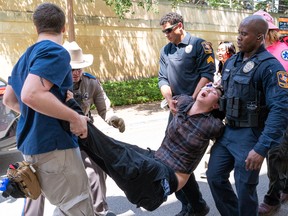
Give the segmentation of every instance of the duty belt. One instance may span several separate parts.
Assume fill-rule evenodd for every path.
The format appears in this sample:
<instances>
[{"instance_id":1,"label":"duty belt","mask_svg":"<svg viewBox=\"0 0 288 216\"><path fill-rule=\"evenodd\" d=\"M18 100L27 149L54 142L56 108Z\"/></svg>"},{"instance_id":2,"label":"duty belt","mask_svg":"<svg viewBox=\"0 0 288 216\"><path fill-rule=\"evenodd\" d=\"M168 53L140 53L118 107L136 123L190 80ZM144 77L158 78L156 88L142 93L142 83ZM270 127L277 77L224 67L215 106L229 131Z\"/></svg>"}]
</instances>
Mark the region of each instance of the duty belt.
<instances>
[{"instance_id":1,"label":"duty belt","mask_svg":"<svg viewBox=\"0 0 288 216\"><path fill-rule=\"evenodd\" d=\"M249 123L247 122L241 121L237 121L226 119L225 120L225 124L232 127L241 127L239 128L251 127Z\"/></svg>"}]
</instances>

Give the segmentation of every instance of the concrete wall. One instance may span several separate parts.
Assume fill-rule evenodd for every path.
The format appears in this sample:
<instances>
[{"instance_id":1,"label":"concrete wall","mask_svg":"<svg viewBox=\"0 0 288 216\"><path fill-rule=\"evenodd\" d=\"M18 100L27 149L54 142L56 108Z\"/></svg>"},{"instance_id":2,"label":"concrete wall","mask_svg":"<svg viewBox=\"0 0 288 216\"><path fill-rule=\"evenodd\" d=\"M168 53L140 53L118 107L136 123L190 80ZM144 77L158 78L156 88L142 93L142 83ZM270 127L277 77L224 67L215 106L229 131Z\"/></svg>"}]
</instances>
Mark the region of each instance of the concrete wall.
<instances>
[{"instance_id":1,"label":"concrete wall","mask_svg":"<svg viewBox=\"0 0 288 216\"><path fill-rule=\"evenodd\" d=\"M159 20L164 14L173 10L170 5L171 2L161 1L158 7L159 13L147 12L145 10L135 7L135 14L127 15L127 19L123 20L119 20L110 7L106 6L103 0L78 0L74 2L74 10L76 41L82 48L84 53L94 55L94 61L93 65L85 69L98 77L101 81L112 80L122 80L135 79L145 77L157 76L159 64L158 63L160 48L168 42L163 34L159 25ZM13 66L27 47L34 43L37 37L36 32L31 19L34 8L40 3L46 1L36 0L38 1L30 0L25 1L13 0L0 0L0 54L1 76L7 78L11 71ZM173 11L181 13L184 18L185 29L193 35L203 38L213 43L214 51L220 41L227 40L235 42L237 34L238 25L243 18L251 14L251 11L241 11L222 9L212 9L205 7L196 7L192 5L184 4ZM56 3L65 10L66 8L66 0L60 0L56 1L48 1ZM67 40L67 33L64 38Z\"/></svg>"}]
</instances>

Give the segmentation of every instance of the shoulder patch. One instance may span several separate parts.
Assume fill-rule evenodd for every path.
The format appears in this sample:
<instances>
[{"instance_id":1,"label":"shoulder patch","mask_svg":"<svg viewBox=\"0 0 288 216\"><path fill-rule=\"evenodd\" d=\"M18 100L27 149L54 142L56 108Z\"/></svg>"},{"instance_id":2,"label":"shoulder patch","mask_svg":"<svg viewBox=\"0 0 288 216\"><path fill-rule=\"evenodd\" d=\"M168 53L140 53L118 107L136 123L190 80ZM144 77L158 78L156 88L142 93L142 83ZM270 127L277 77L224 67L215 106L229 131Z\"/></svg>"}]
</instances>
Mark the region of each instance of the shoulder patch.
<instances>
[{"instance_id":1,"label":"shoulder patch","mask_svg":"<svg viewBox=\"0 0 288 216\"><path fill-rule=\"evenodd\" d=\"M284 71L279 71L278 73L277 71L278 85L282 88L288 88L288 73Z\"/></svg>"},{"instance_id":2,"label":"shoulder patch","mask_svg":"<svg viewBox=\"0 0 288 216\"><path fill-rule=\"evenodd\" d=\"M288 49L285 49L287 50L284 50L281 52L281 56L283 60L288 61Z\"/></svg>"},{"instance_id":3,"label":"shoulder patch","mask_svg":"<svg viewBox=\"0 0 288 216\"><path fill-rule=\"evenodd\" d=\"M214 64L215 62L214 63L214 58L211 56L210 55L207 59L207 64L212 63Z\"/></svg>"},{"instance_id":4,"label":"shoulder patch","mask_svg":"<svg viewBox=\"0 0 288 216\"><path fill-rule=\"evenodd\" d=\"M205 54L210 54L214 51L212 51L211 43L209 42L204 41L204 42L201 43L202 46L204 50Z\"/></svg>"},{"instance_id":5,"label":"shoulder patch","mask_svg":"<svg viewBox=\"0 0 288 216\"><path fill-rule=\"evenodd\" d=\"M91 79L96 79L96 77L86 72L84 72L83 75Z\"/></svg>"}]
</instances>

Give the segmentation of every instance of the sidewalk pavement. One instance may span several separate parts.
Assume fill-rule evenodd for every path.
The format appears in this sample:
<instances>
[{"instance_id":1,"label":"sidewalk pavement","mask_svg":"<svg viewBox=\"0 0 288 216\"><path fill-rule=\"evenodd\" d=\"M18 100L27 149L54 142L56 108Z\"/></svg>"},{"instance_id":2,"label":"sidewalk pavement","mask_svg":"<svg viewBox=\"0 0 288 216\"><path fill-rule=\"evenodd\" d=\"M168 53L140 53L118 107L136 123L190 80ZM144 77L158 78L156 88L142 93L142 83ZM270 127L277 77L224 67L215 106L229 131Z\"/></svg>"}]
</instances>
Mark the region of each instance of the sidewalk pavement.
<instances>
[{"instance_id":1,"label":"sidewalk pavement","mask_svg":"<svg viewBox=\"0 0 288 216\"><path fill-rule=\"evenodd\" d=\"M119 140L129 143L138 145L143 148L157 149L160 145L163 138L167 123L169 111L160 108L160 102L150 103L119 107L114 108L115 115L119 116L125 120L126 128L125 132L121 133L116 129L108 125L98 116L94 114L94 124L103 132L107 135ZM167 201L160 206L159 208L152 212L148 212L141 208L137 208L126 199L125 195L118 187L112 179L108 177L106 182L107 186L107 200L109 207L109 209L119 216L173 216L181 210L181 205L177 200L174 195L169 196ZM204 158L194 172L203 196L210 208L209 216L218 216L220 215L216 208L207 183L206 179L201 179L200 175L204 170ZM5 212L4 216L20 216L23 205L23 199L10 199L2 200L0 198L0 213ZM260 173L260 178L258 188L259 203L262 201L268 187L268 183L266 161L264 163ZM288 215L288 204L284 204L275 216L284 216ZM53 212L54 208L47 200L45 207L45 216L51 216ZM230 182L234 185L233 173L231 173Z\"/></svg>"}]
</instances>

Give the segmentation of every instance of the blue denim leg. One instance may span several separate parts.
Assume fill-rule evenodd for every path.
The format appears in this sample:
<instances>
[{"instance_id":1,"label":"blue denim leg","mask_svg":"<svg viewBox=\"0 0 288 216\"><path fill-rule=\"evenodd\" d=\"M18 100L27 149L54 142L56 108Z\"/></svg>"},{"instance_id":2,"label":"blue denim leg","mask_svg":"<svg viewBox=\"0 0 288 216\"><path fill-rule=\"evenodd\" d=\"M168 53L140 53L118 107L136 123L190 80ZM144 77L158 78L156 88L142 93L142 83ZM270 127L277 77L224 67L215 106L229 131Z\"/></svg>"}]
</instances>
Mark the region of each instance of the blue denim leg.
<instances>
[{"instance_id":1,"label":"blue denim leg","mask_svg":"<svg viewBox=\"0 0 288 216\"><path fill-rule=\"evenodd\" d=\"M230 172L233 170L234 164L234 159L232 155L226 147L227 141L224 136L214 144L211 149L207 173L206 171L207 176L207 180L215 203L218 210L222 216L238 216L238 202L237 198L229 181Z\"/></svg>"},{"instance_id":2,"label":"blue denim leg","mask_svg":"<svg viewBox=\"0 0 288 216\"><path fill-rule=\"evenodd\" d=\"M180 200L182 204L182 210L185 210L191 213L195 213L203 211L203 210L206 206L206 202L205 201L202 197L202 193L201 192L198 184L195 178L194 173L192 173L184 187L180 190L175 193L178 200Z\"/></svg>"},{"instance_id":3,"label":"blue denim leg","mask_svg":"<svg viewBox=\"0 0 288 216\"><path fill-rule=\"evenodd\" d=\"M224 133L223 137L216 142L212 148L208 166L207 177L210 188L217 207L221 215L242 215L249 216L258 215L258 200L256 188L258 183L259 175L260 170L254 171L247 171L245 168L245 161L249 153L257 142L260 132L249 128L231 128L227 126ZM233 168L234 166L234 177L238 199L234 192L229 181L229 175Z\"/></svg>"}]
</instances>

